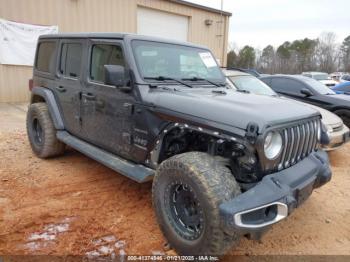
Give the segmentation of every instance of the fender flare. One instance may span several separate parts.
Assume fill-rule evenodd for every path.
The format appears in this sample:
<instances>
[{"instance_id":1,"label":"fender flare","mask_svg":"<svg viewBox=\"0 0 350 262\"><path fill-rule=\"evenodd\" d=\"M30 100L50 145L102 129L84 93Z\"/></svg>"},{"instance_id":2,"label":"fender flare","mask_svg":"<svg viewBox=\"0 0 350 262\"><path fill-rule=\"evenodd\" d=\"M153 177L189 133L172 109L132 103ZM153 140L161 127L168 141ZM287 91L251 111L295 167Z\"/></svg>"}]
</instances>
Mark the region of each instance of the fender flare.
<instances>
[{"instance_id":1,"label":"fender flare","mask_svg":"<svg viewBox=\"0 0 350 262\"><path fill-rule=\"evenodd\" d=\"M48 106L49 112L54 124L55 128L58 130L64 130L64 124L58 105L54 95L52 91L46 88L40 87L34 87L32 90L31 101L32 102L29 104L33 104L33 98L35 95L43 98Z\"/></svg>"},{"instance_id":2,"label":"fender flare","mask_svg":"<svg viewBox=\"0 0 350 262\"><path fill-rule=\"evenodd\" d=\"M249 143L242 138L236 135L229 135L222 133L206 128L190 124L178 123L170 123L164 128L156 138L151 150L148 158L145 162L155 169L156 169L160 163L159 163L161 148L162 150L164 138L167 134L169 132L176 128L178 128L195 131L199 133L206 134L218 139L222 139L226 141L236 142L234 143L240 144L245 147L245 150L252 152L256 149Z\"/></svg>"}]
</instances>

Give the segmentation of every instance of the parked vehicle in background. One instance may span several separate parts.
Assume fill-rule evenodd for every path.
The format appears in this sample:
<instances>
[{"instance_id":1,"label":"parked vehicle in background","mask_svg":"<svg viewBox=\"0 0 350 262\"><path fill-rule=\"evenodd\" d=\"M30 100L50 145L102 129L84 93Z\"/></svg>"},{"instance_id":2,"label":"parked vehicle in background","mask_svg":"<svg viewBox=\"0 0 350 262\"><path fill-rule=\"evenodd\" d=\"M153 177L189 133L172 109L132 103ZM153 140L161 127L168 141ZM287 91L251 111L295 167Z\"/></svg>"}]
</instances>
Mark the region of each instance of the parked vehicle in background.
<instances>
[{"instance_id":1,"label":"parked vehicle in background","mask_svg":"<svg viewBox=\"0 0 350 262\"><path fill-rule=\"evenodd\" d=\"M244 68L233 67L230 67L226 69L229 70L234 70L243 72L247 73L256 77L260 77L261 75L261 73L257 70L256 69Z\"/></svg>"},{"instance_id":2,"label":"parked vehicle in background","mask_svg":"<svg viewBox=\"0 0 350 262\"><path fill-rule=\"evenodd\" d=\"M330 77L329 74L322 72L303 72L302 75L307 77L312 78L320 82L329 87L335 86L338 82L337 82Z\"/></svg>"},{"instance_id":3,"label":"parked vehicle in background","mask_svg":"<svg viewBox=\"0 0 350 262\"><path fill-rule=\"evenodd\" d=\"M338 94L343 94L350 95L350 81L346 81L336 85L337 86L332 87L332 90Z\"/></svg>"},{"instance_id":4,"label":"parked vehicle in background","mask_svg":"<svg viewBox=\"0 0 350 262\"><path fill-rule=\"evenodd\" d=\"M272 76L259 78L268 85L275 91L280 94L300 101L315 105L321 107L334 113L340 117L343 121L345 125L350 126L350 96L345 95L341 94L337 94L331 89L327 87L318 81L311 78L297 75L276 75Z\"/></svg>"},{"instance_id":5,"label":"parked vehicle in background","mask_svg":"<svg viewBox=\"0 0 350 262\"><path fill-rule=\"evenodd\" d=\"M350 80L350 74L345 74L341 76L339 80L339 82L343 83L344 82L349 82Z\"/></svg>"},{"instance_id":6,"label":"parked vehicle in background","mask_svg":"<svg viewBox=\"0 0 350 262\"><path fill-rule=\"evenodd\" d=\"M339 82L341 77L346 73L340 72L334 72L330 74L331 79L336 80L334 81Z\"/></svg>"},{"instance_id":7,"label":"parked vehicle in background","mask_svg":"<svg viewBox=\"0 0 350 262\"><path fill-rule=\"evenodd\" d=\"M326 130L322 129L321 115L315 110L287 100L238 92L227 87L225 78L210 50L205 47L163 39L127 34L58 34L39 37L33 75L33 85L27 119L27 134L33 151L38 157L47 158L63 154L66 144L109 167L119 173L140 183L152 180L152 198L157 220L164 235L179 255L220 255L236 244L243 235L258 238L274 224L287 217L309 197L313 190L327 183L331 178L328 156L319 146L327 139Z\"/></svg>"},{"instance_id":8,"label":"parked vehicle in background","mask_svg":"<svg viewBox=\"0 0 350 262\"><path fill-rule=\"evenodd\" d=\"M277 96L279 95L275 92L268 86L258 78L250 74L241 71L235 70L227 69L222 71L224 72L224 73L227 78L229 85L233 88L237 90L242 92L246 92L259 95Z\"/></svg>"},{"instance_id":9,"label":"parked vehicle in background","mask_svg":"<svg viewBox=\"0 0 350 262\"><path fill-rule=\"evenodd\" d=\"M338 116L331 112L320 107L294 100L297 103L302 103L303 105L311 107L320 112L322 116L322 122L326 129L329 139L329 144L321 146L327 151L336 149L345 144L345 143L349 141L345 138L349 136L349 129ZM223 70L226 76L231 87L235 89L239 90L243 92L249 92L255 94L273 96L278 96L282 99L291 99L278 94L274 91L266 84L262 81L250 75L240 71L230 70Z\"/></svg>"}]
</instances>

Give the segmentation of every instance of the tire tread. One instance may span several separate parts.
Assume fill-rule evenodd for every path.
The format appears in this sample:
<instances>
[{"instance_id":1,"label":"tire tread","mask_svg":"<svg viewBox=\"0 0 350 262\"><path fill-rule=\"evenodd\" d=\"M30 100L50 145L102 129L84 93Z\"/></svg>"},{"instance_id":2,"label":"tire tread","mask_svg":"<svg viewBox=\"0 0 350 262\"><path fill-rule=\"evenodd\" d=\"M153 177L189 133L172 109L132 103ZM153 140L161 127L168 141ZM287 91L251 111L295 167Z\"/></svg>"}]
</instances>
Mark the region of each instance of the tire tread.
<instances>
[{"instance_id":1,"label":"tire tread","mask_svg":"<svg viewBox=\"0 0 350 262\"><path fill-rule=\"evenodd\" d=\"M27 132L31 146L36 155L41 158L47 158L62 155L65 149L65 144L58 140L56 136L56 130L52 120L46 103L41 102L39 103L35 103L30 105L28 111L26 124L27 128ZM44 133L44 142L42 146L38 147L33 140L31 132L31 123L33 116L37 117Z\"/></svg>"},{"instance_id":2,"label":"tire tread","mask_svg":"<svg viewBox=\"0 0 350 262\"><path fill-rule=\"evenodd\" d=\"M203 252L206 252L210 254L222 255L231 247L239 241L239 235L228 235L221 230L220 225L219 206L222 202L233 198L241 192L238 184L235 180L230 170L225 166L214 159L213 157L206 153L198 152L189 152L174 156L163 162L158 169L154 178L152 190L154 195L157 189L161 175L167 175L169 169L177 169L190 177L199 186L201 191L204 192L212 208L209 209L209 216L215 220L210 221L212 235L210 241L203 246ZM162 222L157 213L158 222L161 224ZM176 251L182 253L181 249ZM153 195L153 201L156 196Z\"/></svg>"}]
</instances>

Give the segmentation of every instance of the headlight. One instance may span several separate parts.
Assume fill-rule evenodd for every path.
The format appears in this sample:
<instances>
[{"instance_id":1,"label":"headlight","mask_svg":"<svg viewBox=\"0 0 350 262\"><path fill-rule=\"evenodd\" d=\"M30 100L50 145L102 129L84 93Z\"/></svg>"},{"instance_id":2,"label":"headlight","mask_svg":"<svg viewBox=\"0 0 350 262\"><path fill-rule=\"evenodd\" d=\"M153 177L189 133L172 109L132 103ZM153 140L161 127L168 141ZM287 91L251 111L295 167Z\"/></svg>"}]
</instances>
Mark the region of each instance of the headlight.
<instances>
[{"instance_id":1,"label":"headlight","mask_svg":"<svg viewBox=\"0 0 350 262\"><path fill-rule=\"evenodd\" d=\"M268 159L272 160L276 158L280 153L282 149L282 139L281 135L278 132L272 131L266 135L264 145L264 149L265 155Z\"/></svg>"}]
</instances>

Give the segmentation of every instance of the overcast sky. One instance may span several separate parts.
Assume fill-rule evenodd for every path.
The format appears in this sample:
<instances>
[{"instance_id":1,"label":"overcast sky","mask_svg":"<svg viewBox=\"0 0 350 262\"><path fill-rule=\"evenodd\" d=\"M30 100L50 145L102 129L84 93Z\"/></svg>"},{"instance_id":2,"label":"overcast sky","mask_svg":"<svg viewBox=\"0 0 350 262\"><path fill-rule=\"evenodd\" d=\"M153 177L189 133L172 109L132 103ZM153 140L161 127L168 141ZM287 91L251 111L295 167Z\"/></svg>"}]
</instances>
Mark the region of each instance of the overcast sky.
<instances>
[{"instance_id":1,"label":"overcast sky","mask_svg":"<svg viewBox=\"0 0 350 262\"><path fill-rule=\"evenodd\" d=\"M239 48L247 44L261 49L270 44L277 46L281 44L285 41L292 41L296 39L302 39L306 37L313 39L317 38L322 32L329 31L336 33L338 43L342 42L344 38L350 34L350 0L224 0L224 10L233 14L230 20L229 42L234 42ZM188 1L220 9L221 4L221 0L186 0Z\"/></svg>"}]
</instances>

